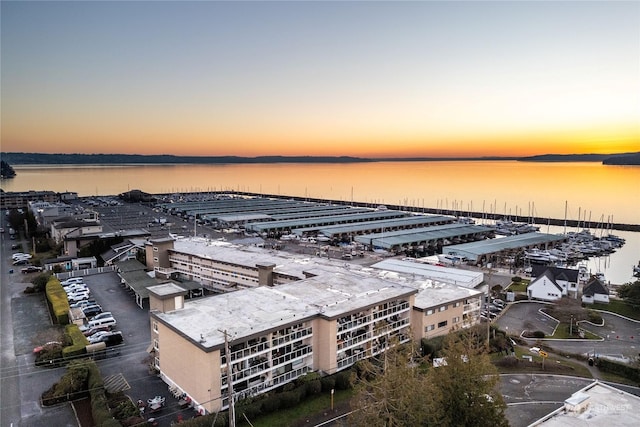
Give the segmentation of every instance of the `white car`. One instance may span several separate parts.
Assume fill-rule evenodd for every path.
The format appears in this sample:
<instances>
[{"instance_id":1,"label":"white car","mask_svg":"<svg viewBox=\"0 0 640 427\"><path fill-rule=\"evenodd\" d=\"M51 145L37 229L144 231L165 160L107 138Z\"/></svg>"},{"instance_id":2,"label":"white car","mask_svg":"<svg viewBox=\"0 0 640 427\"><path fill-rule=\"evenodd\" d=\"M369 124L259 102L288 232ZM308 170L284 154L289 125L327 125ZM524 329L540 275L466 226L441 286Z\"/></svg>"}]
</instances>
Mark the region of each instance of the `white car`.
<instances>
[{"instance_id":1,"label":"white car","mask_svg":"<svg viewBox=\"0 0 640 427\"><path fill-rule=\"evenodd\" d=\"M99 314L95 316L94 316L92 320L97 320L105 318L113 317L112 313L110 312L103 312Z\"/></svg>"},{"instance_id":2,"label":"white car","mask_svg":"<svg viewBox=\"0 0 640 427\"><path fill-rule=\"evenodd\" d=\"M83 283L83 278L79 277L77 278L70 278L65 280L61 282L62 287L73 284Z\"/></svg>"},{"instance_id":3,"label":"white car","mask_svg":"<svg viewBox=\"0 0 640 427\"><path fill-rule=\"evenodd\" d=\"M17 253L12 254L12 258L14 261L20 259L31 259L32 257L32 255L19 252Z\"/></svg>"},{"instance_id":4,"label":"white car","mask_svg":"<svg viewBox=\"0 0 640 427\"><path fill-rule=\"evenodd\" d=\"M90 292L88 287L84 285L71 285L62 289L68 294L82 292Z\"/></svg>"},{"instance_id":5,"label":"white car","mask_svg":"<svg viewBox=\"0 0 640 427\"><path fill-rule=\"evenodd\" d=\"M110 331L99 331L95 333L87 337L87 338L91 344L93 344L99 342L100 342L102 337L108 334L110 334Z\"/></svg>"},{"instance_id":6,"label":"white car","mask_svg":"<svg viewBox=\"0 0 640 427\"><path fill-rule=\"evenodd\" d=\"M70 304L69 307L72 308L84 308L88 306L96 304L95 300L81 300Z\"/></svg>"},{"instance_id":7,"label":"white car","mask_svg":"<svg viewBox=\"0 0 640 427\"><path fill-rule=\"evenodd\" d=\"M88 300L90 297L89 293L75 293L77 294L68 295L68 299L69 303L74 303L78 302L82 300Z\"/></svg>"}]
</instances>

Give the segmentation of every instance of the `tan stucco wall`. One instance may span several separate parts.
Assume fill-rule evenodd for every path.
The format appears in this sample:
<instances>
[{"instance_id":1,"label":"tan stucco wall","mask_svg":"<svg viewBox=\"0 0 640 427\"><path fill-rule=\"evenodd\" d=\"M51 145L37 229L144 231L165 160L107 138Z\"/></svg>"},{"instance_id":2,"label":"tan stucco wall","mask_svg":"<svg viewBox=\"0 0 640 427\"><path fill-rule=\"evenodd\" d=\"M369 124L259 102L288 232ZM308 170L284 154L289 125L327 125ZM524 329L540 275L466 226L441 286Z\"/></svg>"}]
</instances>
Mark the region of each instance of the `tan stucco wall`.
<instances>
[{"instance_id":1,"label":"tan stucco wall","mask_svg":"<svg viewBox=\"0 0 640 427\"><path fill-rule=\"evenodd\" d=\"M433 313L426 316L427 310L423 311L413 310L411 314L411 320L413 337L416 341L422 338L431 338L449 333L453 329L463 327L463 322L464 302L460 301L458 307L454 307L454 303L441 304L432 308ZM439 328L437 324L447 320L447 325L443 327ZM425 329L430 325L434 325L434 329L429 331ZM439 311L442 306L448 307L443 311ZM454 323L456 316L458 321Z\"/></svg>"},{"instance_id":2,"label":"tan stucco wall","mask_svg":"<svg viewBox=\"0 0 640 427\"><path fill-rule=\"evenodd\" d=\"M337 332L337 320L315 319L313 323L313 331L314 367L328 374L336 373L337 365L336 357L337 349L337 344L336 340Z\"/></svg>"},{"instance_id":3,"label":"tan stucco wall","mask_svg":"<svg viewBox=\"0 0 640 427\"><path fill-rule=\"evenodd\" d=\"M202 405L209 412L220 410L222 403L220 397L221 380L220 371L220 351L205 352L191 342L177 334L158 321L158 332L160 367L161 373L179 385L194 401ZM154 333L152 327L152 338Z\"/></svg>"}]
</instances>

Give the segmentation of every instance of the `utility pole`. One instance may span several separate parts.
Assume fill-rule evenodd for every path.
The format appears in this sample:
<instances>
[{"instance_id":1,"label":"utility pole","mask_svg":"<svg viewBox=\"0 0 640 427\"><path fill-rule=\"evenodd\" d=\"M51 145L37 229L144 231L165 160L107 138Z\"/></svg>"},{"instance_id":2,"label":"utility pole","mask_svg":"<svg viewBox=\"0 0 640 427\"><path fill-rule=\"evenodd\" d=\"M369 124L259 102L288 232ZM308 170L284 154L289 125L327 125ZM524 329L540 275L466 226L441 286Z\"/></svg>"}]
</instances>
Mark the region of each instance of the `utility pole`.
<instances>
[{"instance_id":1,"label":"utility pole","mask_svg":"<svg viewBox=\"0 0 640 427\"><path fill-rule=\"evenodd\" d=\"M236 427L235 417L234 396L233 383L231 361L231 356L228 339L228 335L227 330L222 331L220 330L218 331L223 332L225 340L225 351L227 366L227 379L228 385L229 407L229 423L230 427Z\"/></svg>"},{"instance_id":2,"label":"utility pole","mask_svg":"<svg viewBox=\"0 0 640 427\"><path fill-rule=\"evenodd\" d=\"M489 350L490 346L490 327L491 319L489 307L490 301L491 280L492 268L492 264L489 262L487 265L488 269L487 292L487 299L486 303L487 307L486 306L487 316L487 347Z\"/></svg>"}]
</instances>

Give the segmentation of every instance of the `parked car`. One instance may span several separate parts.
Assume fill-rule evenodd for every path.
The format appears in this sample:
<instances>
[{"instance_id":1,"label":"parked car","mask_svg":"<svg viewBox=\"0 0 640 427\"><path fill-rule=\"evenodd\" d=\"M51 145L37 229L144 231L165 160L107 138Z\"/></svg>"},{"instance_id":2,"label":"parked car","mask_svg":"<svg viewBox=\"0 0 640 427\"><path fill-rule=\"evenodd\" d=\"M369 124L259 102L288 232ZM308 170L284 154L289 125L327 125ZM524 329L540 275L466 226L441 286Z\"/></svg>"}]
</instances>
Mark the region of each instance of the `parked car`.
<instances>
[{"instance_id":1,"label":"parked car","mask_svg":"<svg viewBox=\"0 0 640 427\"><path fill-rule=\"evenodd\" d=\"M100 327L104 326L115 327L117 323L115 319L112 317L105 317L104 318L94 319L90 320L88 324L88 328Z\"/></svg>"},{"instance_id":2,"label":"parked car","mask_svg":"<svg viewBox=\"0 0 640 427\"><path fill-rule=\"evenodd\" d=\"M94 343L100 342L101 338L105 335L111 333L108 331L99 331L87 337L87 338L91 344L96 344Z\"/></svg>"},{"instance_id":3,"label":"parked car","mask_svg":"<svg viewBox=\"0 0 640 427\"><path fill-rule=\"evenodd\" d=\"M77 278L69 278L61 282L61 284L63 287L71 284L78 283L83 283L83 278L79 277Z\"/></svg>"},{"instance_id":4,"label":"parked car","mask_svg":"<svg viewBox=\"0 0 640 427\"><path fill-rule=\"evenodd\" d=\"M51 341L39 346L38 346L33 349L33 354L37 354L41 352L46 349L51 349L60 346L61 348L62 344L63 343L56 341Z\"/></svg>"},{"instance_id":5,"label":"parked car","mask_svg":"<svg viewBox=\"0 0 640 427\"><path fill-rule=\"evenodd\" d=\"M88 287L84 285L76 284L63 288L64 290L68 295L73 293L84 292L90 292Z\"/></svg>"},{"instance_id":6,"label":"parked car","mask_svg":"<svg viewBox=\"0 0 640 427\"><path fill-rule=\"evenodd\" d=\"M20 245L18 244L12 244L11 248L12 250L19 249L20 247Z\"/></svg>"},{"instance_id":7,"label":"parked car","mask_svg":"<svg viewBox=\"0 0 640 427\"><path fill-rule=\"evenodd\" d=\"M29 263L29 259L21 258L18 259L13 261L13 265L15 266L20 265L26 265Z\"/></svg>"},{"instance_id":8,"label":"parked car","mask_svg":"<svg viewBox=\"0 0 640 427\"><path fill-rule=\"evenodd\" d=\"M89 299L87 300L83 300L75 302L71 304L69 304L70 308L83 308L88 307L88 306L97 304L97 302L93 299Z\"/></svg>"},{"instance_id":9,"label":"parked car","mask_svg":"<svg viewBox=\"0 0 640 427\"><path fill-rule=\"evenodd\" d=\"M42 271L42 267L32 266L34 265L29 265L21 270L23 274L26 274L34 272L40 272Z\"/></svg>"},{"instance_id":10,"label":"parked car","mask_svg":"<svg viewBox=\"0 0 640 427\"><path fill-rule=\"evenodd\" d=\"M103 318L113 317L112 313L110 312L103 312L98 315L94 317L94 321L95 320Z\"/></svg>"},{"instance_id":11,"label":"parked car","mask_svg":"<svg viewBox=\"0 0 640 427\"><path fill-rule=\"evenodd\" d=\"M501 308L504 308L505 304L501 299L497 299L497 298L492 300L492 304Z\"/></svg>"},{"instance_id":12,"label":"parked car","mask_svg":"<svg viewBox=\"0 0 640 427\"><path fill-rule=\"evenodd\" d=\"M88 293L80 293L82 294L77 294L69 295L68 298L68 302L71 304L84 300L88 300L90 296L89 295Z\"/></svg>"},{"instance_id":13,"label":"parked car","mask_svg":"<svg viewBox=\"0 0 640 427\"><path fill-rule=\"evenodd\" d=\"M83 308L82 310L84 314L87 318L93 318L93 317L102 313L102 309L99 305L95 304L97 305L91 305Z\"/></svg>"},{"instance_id":14,"label":"parked car","mask_svg":"<svg viewBox=\"0 0 640 427\"><path fill-rule=\"evenodd\" d=\"M12 254L12 258L14 261L20 259L28 259L32 258L32 255L23 253L22 252L19 252Z\"/></svg>"},{"instance_id":15,"label":"parked car","mask_svg":"<svg viewBox=\"0 0 640 427\"><path fill-rule=\"evenodd\" d=\"M86 337L88 337L98 332L107 332L111 331L111 327L109 326L95 327L93 328L83 329L85 325L84 325L80 327L80 329Z\"/></svg>"},{"instance_id":16,"label":"parked car","mask_svg":"<svg viewBox=\"0 0 640 427\"><path fill-rule=\"evenodd\" d=\"M115 331L111 332L108 332L100 337L97 342L103 342L108 346L117 345L122 343L123 341L123 336L121 332L119 331Z\"/></svg>"}]
</instances>

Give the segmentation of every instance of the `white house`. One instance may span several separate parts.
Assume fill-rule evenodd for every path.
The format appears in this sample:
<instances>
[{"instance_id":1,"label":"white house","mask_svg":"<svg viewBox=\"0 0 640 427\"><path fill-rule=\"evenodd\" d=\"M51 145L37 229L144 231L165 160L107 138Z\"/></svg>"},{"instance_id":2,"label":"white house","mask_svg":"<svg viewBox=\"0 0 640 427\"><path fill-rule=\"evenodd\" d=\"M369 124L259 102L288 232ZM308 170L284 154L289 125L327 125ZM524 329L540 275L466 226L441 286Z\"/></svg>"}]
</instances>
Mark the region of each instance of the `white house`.
<instances>
[{"instance_id":1,"label":"white house","mask_svg":"<svg viewBox=\"0 0 640 427\"><path fill-rule=\"evenodd\" d=\"M579 270L575 269L563 268L552 266L537 265L533 264L532 269L531 278L537 278L546 273L550 274L554 281L563 288L563 296L566 295L578 298L579 288Z\"/></svg>"},{"instance_id":2,"label":"white house","mask_svg":"<svg viewBox=\"0 0 640 427\"><path fill-rule=\"evenodd\" d=\"M604 285L597 277L592 277L590 281L585 286L583 290L582 298L582 302L587 304L600 303L609 303L609 291L606 285Z\"/></svg>"},{"instance_id":3,"label":"white house","mask_svg":"<svg viewBox=\"0 0 640 427\"><path fill-rule=\"evenodd\" d=\"M563 295L567 294L566 288L564 288L557 283L550 271L547 271L531 282L527 288L527 294L530 299L536 299L546 301L556 301L561 299Z\"/></svg>"}]
</instances>

